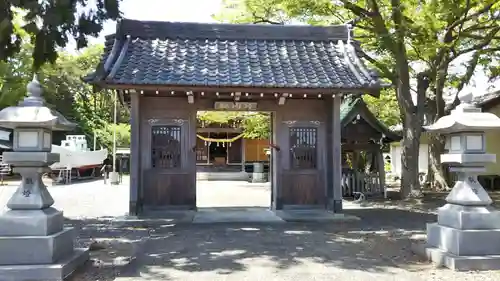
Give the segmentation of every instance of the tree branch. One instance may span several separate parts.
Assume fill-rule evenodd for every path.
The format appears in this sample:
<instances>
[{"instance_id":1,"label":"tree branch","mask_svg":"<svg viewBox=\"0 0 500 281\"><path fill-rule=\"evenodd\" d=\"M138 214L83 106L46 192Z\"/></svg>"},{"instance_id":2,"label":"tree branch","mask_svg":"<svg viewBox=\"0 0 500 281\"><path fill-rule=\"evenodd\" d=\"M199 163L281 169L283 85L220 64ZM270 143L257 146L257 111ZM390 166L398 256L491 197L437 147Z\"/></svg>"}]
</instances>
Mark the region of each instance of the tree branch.
<instances>
[{"instance_id":1,"label":"tree branch","mask_svg":"<svg viewBox=\"0 0 500 281\"><path fill-rule=\"evenodd\" d=\"M385 47L393 53L393 55L396 55L396 50L394 47L394 42L391 38L389 31L380 12L378 5L377 0L370 0L371 5L373 10L371 14L372 21L376 32L380 37L381 35L381 39L384 43Z\"/></svg>"},{"instance_id":2,"label":"tree branch","mask_svg":"<svg viewBox=\"0 0 500 281\"><path fill-rule=\"evenodd\" d=\"M445 28L445 33L443 43L448 44L455 40L454 47L457 43L461 33L465 32L463 29L464 24L468 21L475 19L481 15L489 11L494 4L495 3L491 3L485 6L474 13L469 15L469 12L471 8L470 1L467 1L467 5L463 12L464 17L460 16L456 19L454 21L450 22L447 28ZM446 53L450 50L452 51L455 58L459 56L453 47L449 48L444 46L438 53L435 59L436 66L442 63L441 61L444 57L445 53ZM459 36L453 36L453 32L455 27L460 26L460 28L458 32Z\"/></svg>"},{"instance_id":3,"label":"tree branch","mask_svg":"<svg viewBox=\"0 0 500 281\"><path fill-rule=\"evenodd\" d=\"M458 96L462 89L469 83L471 79L474 74L476 67L479 61L480 56L480 52L478 51L473 54L473 55L468 64L465 75L462 78L457 88L457 92L452 103L448 106L447 106L445 110L445 114L447 114L453 109L460 104L460 100L459 100Z\"/></svg>"},{"instance_id":4,"label":"tree branch","mask_svg":"<svg viewBox=\"0 0 500 281\"><path fill-rule=\"evenodd\" d=\"M481 15L489 11L493 6L496 2L494 0L493 3L490 3L485 6L474 13L466 17L461 18L452 23L447 29L447 30L451 30L465 22L475 19ZM468 13L468 9L466 12Z\"/></svg>"},{"instance_id":5,"label":"tree branch","mask_svg":"<svg viewBox=\"0 0 500 281\"><path fill-rule=\"evenodd\" d=\"M497 33L500 32L500 27L496 27L496 28L492 30L484 37L484 41L465 49L456 52L455 56L452 58L454 59L462 55L476 50L480 50L484 48L489 45L494 38ZM497 48L491 48L494 50Z\"/></svg>"},{"instance_id":6,"label":"tree branch","mask_svg":"<svg viewBox=\"0 0 500 281\"><path fill-rule=\"evenodd\" d=\"M357 16L361 18L370 18L371 13L367 10L353 3L348 0L340 0L344 5L345 8L349 10Z\"/></svg>"},{"instance_id":7,"label":"tree branch","mask_svg":"<svg viewBox=\"0 0 500 281\"><path fill-rule=\"evenodd\" d=\"M487 23L485 22L479 24L473 25L464 29L463 32L466 34L474 32L483 32L486 30L492 29L493 28L497 26L495 25L484 25ZM490 21L493 23L494 23L494 21ZM495 19L498 20L498 18ZM490 22L489 20L488 22Z\"/></svg>"},{"instance_id":8,"label":"tree branch","mask_svg":"<svg viewBox=\"0 0 500 281\"><path fill-rule=\"evenodd\" d=\"M466 21L462 21L460 25L459 23L459 30L458 30L456 38L460 38L463 31L464 25ZM467 0L466 3L465 12L462 14L464 14L464 18L467 18L467 16L470 10L470 0ZM456 40L454 45L456 44L458 40Z\"/></svg>"},{"instance_id":9,"label":"tree branch","mask_svg":"<svg viewBox=\"0 0 500 281\"><path fill-rule=\"evenodd\" d=\"M462 37L464 38L468 38L476 40L482 40L486 39L485 36L482 36L477 34L463 33ZM499 36L494 36L490 38L493 40L500 40L500 34Z\"/></svg>"},{"instance_id":10,"label":"tree branch","mask_svg":"<svg viewBox=\"0 0 500 281\"><path fill-rule=\"evenodd\" d=\"M409 44L409 45L414 51L418 58L428 64L431 65L431 61L423 56L418 48L412 44Z\"/></svg>"},{"instance_id":11,"label":"tree branch","mask_svg":"<svg viewBox=\"0 0 500 281\"><path fill-rule=\"evenodd\" d=\"M279 22L273 21L264 17L260 16L257 15L256 12L252 12L252 16L254 19L253 24L266 23L274 25L284 25L284 22Z\"/></svg>"},{"instance_id":12,"label":"tree branch","mask_svg":"<svg viewBox=\"0 0 500 281\"><path fill-rule=\"evenodd\" d=\"M361 58L365 59L371 63L381 71L385 77L389 79L394 83L395 79L394 75L390 69L385 65L369 55L360 48L357 44L353 44L356 50L356 53L360 55Z\"/></svg>"}]
</instances>

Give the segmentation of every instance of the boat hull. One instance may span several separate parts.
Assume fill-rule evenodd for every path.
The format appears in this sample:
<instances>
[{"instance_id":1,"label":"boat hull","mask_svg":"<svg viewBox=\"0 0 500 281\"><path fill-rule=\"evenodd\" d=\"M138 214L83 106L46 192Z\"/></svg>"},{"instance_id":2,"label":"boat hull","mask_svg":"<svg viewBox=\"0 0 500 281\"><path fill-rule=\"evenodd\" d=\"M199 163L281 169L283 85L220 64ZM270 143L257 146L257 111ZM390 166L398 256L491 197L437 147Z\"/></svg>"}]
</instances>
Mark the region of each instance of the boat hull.
<instances>
[{"instance_id":1,"label":"boat hull","mask_svg":"<svg viewBox=\"0 0 500 281\"><path fill-rule=\"evenodd\" d=\"M101 165L108 155L108 153L106 149L97 150L93 151L77 151L69 150L63 147L56 145L52 145L52 153L58 153L60 156L60 161L50 166L53 169L71 169L75 168L80 169L84 169L93 168Z\"/></svg>"}]
</instances>

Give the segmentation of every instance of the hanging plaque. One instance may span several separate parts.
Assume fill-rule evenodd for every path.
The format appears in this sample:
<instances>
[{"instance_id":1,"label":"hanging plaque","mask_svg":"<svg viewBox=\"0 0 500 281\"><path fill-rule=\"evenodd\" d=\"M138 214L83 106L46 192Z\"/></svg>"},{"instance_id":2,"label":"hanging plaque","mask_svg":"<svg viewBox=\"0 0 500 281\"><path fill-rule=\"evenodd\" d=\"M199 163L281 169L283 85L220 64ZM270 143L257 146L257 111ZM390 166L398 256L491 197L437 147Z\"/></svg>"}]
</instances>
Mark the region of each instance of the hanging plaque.
<instances>
[{"instance_id":1,"label":"hanging plaque","mask_svg":"<svg viewBox=\"0 0 500 281\"><path fill-rule=\"evenodd\" d=\"M221 110L225 110L244 111L248 111L257 110L257 102L243 102L223 101L219 101L214 103L214 109Z\"/></svg>"}]
</instances>

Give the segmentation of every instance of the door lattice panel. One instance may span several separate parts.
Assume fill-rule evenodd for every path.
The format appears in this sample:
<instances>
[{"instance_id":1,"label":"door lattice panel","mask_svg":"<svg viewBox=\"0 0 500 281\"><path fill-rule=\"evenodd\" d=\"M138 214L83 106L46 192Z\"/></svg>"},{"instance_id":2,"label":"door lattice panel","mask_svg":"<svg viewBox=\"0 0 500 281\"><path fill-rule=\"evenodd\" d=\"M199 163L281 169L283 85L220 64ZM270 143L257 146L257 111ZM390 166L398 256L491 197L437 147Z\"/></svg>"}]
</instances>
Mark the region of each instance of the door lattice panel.
<instances>
[{"instance_id":1,"label":"door lattice panel","mask_svg":"<svg viewBox=\"0 0 500 281\"><path fill-rule=\"evenodd\" d=\"M172 169L181 167L181 126L165 126L161 125L159 126L153 126L151 133L151 162L152 168L163 169Z\"/></svg>"}]
</instances>

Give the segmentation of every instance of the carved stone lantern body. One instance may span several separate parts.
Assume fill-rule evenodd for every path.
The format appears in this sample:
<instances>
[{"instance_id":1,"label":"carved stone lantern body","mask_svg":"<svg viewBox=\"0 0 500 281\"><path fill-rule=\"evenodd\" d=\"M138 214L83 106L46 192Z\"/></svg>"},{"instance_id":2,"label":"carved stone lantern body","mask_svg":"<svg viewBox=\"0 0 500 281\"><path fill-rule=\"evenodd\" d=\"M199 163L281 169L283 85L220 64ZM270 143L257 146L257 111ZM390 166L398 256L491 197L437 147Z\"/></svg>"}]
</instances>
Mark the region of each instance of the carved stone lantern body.
<instances>
[{"instance_id":1,"label":"carved stone lantern body","mask_svg":"<svg viewBox=\"0 0 500 281\"><path fill-rule=\"evenodd\" d=\"M442 117L435 123L424 128L428 131L444 135L446 139L445 145L446 153L441 155L441 162L450 165L450 171L457 174L457 180L452 190L446 198L447 204L438 209L438 222L427 224L427 244L424 252L430 260L456 270L485 270L500 269L500 213L491 206L492 200L477 179L477 174L485 171L485 164L496 162L496 155L486 153L485 131L500 129L500 118L491 113L482 112L470 103L472 97L469 95L461 98L461 104L447 116Z\"/></svg>"},{"instance_id":2,"label":"carved stone lantern body","mask_svg":"<svg viewBox=\"0 0 500 281\"><path fill-rule=\"evenodd\" d=\"M0 216L0 277L9 280L61 280L76 268L88 259L88 253L86 249L73 249L74 229L64 227L64 221L63 212L52 208L54 201L42 180L42 175L50 171L50 165L59 161L59 154L51 153L52 145L52 130L71 130L76 126L59 113L45 106L41 86L36 77L27 85L28 95L16 106L9 107L0 111L0 126L13 129L13 151L3 153L3 162L13 165L13 171L20 174L22 178L21 183L6 205L10 210Z\"/></svg>"}]
</instances>

